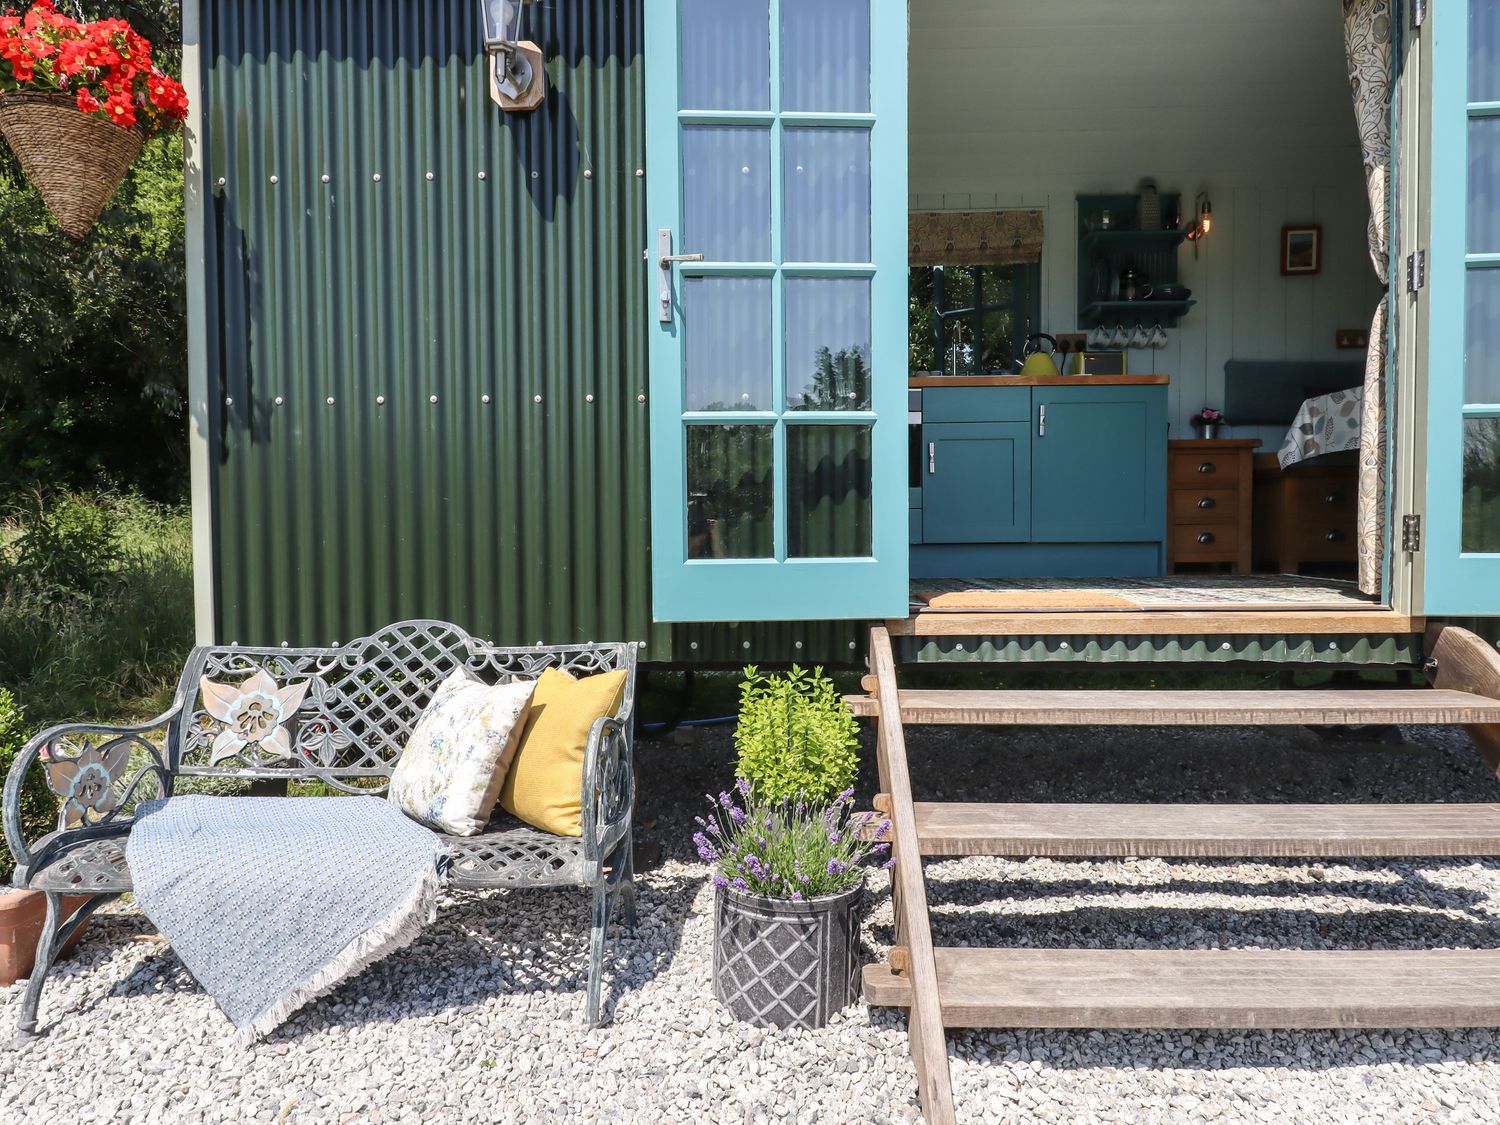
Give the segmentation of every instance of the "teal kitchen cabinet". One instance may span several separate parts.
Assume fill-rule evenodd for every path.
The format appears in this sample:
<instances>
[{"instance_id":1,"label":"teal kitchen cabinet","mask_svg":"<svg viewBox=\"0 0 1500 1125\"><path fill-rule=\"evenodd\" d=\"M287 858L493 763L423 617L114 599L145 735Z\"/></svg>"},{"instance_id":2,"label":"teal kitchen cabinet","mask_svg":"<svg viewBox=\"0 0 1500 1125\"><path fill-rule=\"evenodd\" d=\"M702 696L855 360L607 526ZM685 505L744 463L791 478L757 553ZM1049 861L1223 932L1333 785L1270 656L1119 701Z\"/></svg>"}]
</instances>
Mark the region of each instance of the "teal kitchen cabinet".
<instances>
[{"instance_id":1,"label":"teal kitchen cabinet","mask_svg":"<svg viewBox=\"0 0 1500 1125\"><path fill-rule=\"evenodd\" d=\"M1052 543L1131 542L1162 539L1165 533L1167 430L1165 386L1128 386L1034 387L1032 409L1035 428L1031 451L1032 504L1031 541Z\"/></svg>"},{"instance_id":2,"label":"teal kitchen cabinet","mask_svg":"<svg viewBox=\"0 0 1500 1125\"><path fill-rule=\"evenodd\" d=\"M914 451L910 565L912 577L1145 576L1162 574L1166 534L1167 388L1158 376L1122 377L1107 384L1059 379L1001 386L929 386L923 390L920 445Z\"/></svg>"},{"instance_id":3,"label":"teal kitchen cabinet","mask_svg":"<svg viewBox=\"0 0 1500 1125\"><path fill-rule=\"evenodd\" d=\"M925 468L922 478L922 539L923 543L1024 542L1031 537L1031 430L1028 422L970 422L936 422L923 425Z\"/></svg>"}]
</instances>

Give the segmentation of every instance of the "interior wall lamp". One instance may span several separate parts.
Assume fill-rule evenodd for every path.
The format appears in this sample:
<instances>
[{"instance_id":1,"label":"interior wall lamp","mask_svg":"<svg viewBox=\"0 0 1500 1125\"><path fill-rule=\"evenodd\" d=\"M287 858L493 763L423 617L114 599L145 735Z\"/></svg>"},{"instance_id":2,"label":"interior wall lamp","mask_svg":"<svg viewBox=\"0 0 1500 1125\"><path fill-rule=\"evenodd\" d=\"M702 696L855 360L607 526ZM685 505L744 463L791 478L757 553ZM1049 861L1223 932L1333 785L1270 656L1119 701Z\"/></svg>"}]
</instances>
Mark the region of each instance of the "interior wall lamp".
<instances>
[{"instance_id":1,"label":"interior wall lamp","mask_svg":"<svg viewBox=\"0 0 1500 1125\"><path fill-rule=\"evenodd\" d=\"M544 100L546 79L542 52L534 42L519 39L524 10L533 0L483 0L481 7L485 51L491 56L490 77L491 98L503 109L509 111L526 111L534 109Z\"/></svg>"},{"instance_id":2,"label":"interior wall lamp","mask_svg":"<svg viewBox=\"0 0 1500 1125\"><path fill-rule=\"evenodd\" d=\"M1198 255L1198 243L1212 232L1212 208L1210 199L1206 192L1199 192L1196 198L1195 205L1198 217L1188 227L1187 238L1193 242L1195 259Z\"/></svg>"}]
</instances>

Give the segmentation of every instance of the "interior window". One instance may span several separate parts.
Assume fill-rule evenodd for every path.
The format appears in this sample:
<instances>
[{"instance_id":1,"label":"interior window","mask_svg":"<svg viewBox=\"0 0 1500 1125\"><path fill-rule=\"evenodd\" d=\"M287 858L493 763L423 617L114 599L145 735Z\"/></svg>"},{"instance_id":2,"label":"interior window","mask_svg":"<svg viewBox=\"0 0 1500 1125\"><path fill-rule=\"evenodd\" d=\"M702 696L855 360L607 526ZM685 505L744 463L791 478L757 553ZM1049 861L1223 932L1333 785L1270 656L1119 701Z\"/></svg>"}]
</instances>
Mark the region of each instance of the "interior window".
<instances>
[{"instance_id":1,"label":"interior window","mask_svg":"<svg viewBox=\"0 0 1500 1125\"><path fill-rule=\"evenodd\" d=\"M966 375L991 375L1014 373L1025 341L1039 319L1040 266L1035 264L996 266L918 266L910 269L909 292L909 359L911 371Z\"/></svg>"}]
</instances>

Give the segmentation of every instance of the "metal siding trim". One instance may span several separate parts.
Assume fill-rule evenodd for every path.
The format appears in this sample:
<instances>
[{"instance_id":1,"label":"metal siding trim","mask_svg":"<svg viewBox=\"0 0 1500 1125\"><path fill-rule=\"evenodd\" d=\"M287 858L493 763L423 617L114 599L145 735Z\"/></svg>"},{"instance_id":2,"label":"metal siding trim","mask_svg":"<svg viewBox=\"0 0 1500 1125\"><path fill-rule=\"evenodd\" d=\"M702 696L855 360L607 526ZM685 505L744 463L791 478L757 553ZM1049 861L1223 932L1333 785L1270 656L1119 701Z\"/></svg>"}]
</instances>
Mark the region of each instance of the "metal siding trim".
<instances>
[{"instance_id":1,"label":"metal siding trim","mask_svg":"<svg viewBox=\"0 0 1500 1125\"><path fill-rule=\"evenodd\" d=\"M1419 666L1422 658L1422 638L1418 635L1350 636L1268 634L1259 636L1211 637L1166 635L1117 637L1091 635L1034 637L898 638L900 659L909 663L1258 663Z\"/></svg>"}]
</instances>

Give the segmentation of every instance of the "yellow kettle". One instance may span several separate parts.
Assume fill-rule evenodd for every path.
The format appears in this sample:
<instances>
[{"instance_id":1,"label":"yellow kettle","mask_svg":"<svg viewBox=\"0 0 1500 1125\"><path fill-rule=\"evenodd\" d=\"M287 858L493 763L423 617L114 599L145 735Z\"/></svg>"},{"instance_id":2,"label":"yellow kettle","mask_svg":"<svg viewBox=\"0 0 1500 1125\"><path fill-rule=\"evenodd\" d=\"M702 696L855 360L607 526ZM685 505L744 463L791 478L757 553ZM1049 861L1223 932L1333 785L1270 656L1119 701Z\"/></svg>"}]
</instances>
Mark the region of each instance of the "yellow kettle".
<instances>
[{"instance_id":1,"label":"yellow kettle","mask_svg":"<svg viewBox=\"0 0 1500 1125\"><path fill-rule=\"evenodd\" d=\"M1054 355L1057 350L1057 341L1052 335L1038 332L1027 337L1023 350L1023 362L1019 374L1025 377L1059 376L1060 371ZM1050 347L1048 351L1041 350L1041 341L1047 342Z\"/></svg>"}]
</instances>

